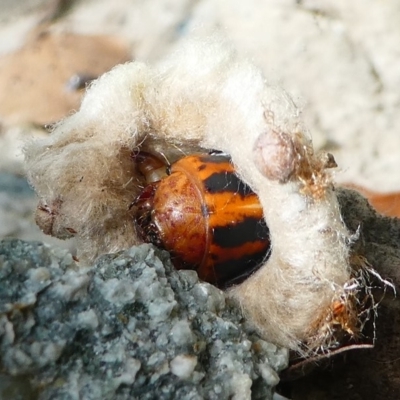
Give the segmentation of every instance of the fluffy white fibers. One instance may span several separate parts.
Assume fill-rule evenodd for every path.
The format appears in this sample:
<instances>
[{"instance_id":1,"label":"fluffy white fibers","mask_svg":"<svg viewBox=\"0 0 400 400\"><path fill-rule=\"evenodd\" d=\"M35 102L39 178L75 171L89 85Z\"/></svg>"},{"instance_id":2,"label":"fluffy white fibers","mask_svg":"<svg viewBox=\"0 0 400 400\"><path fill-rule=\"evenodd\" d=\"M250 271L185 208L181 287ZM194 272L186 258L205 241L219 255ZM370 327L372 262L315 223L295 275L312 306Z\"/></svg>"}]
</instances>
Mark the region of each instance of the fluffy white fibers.
<instances>
[{"instance_id":1,"label":"fluffy white fibers","mask_svg":"<svg viewBox=\"0 0 400 400\"><path fill-rule=\"evenodd\" d=\"M116 251L139 242L133 224L129 206L143 184L135 169L131 153L139 148L174 155L189 152L200 147L221 150L229 153L241 178L250 185L259 196L270 231L272 243L271 255L260 270L230 292L239 302L244 312L267 340L300 351L329 347L335 340L335 331L342 330L353 336L357 326L353 280L348 251L349 234L343 224L328 170L335 163L330 156L314 154L311 141L298 119L298 112L291 100L281 89L267 86L259 70L249 63L238 58L234 51L219 36L204 40L190 40L165 61L155 66L134 62L118 66L94 82L88 89L80 110L57 124L49 137L27 143L25 150L28 176L40 199L36 221L46 233L63 238L73 235L78 238L79 258L88 261L103 253Z\"/></svg>"}]
</instances>

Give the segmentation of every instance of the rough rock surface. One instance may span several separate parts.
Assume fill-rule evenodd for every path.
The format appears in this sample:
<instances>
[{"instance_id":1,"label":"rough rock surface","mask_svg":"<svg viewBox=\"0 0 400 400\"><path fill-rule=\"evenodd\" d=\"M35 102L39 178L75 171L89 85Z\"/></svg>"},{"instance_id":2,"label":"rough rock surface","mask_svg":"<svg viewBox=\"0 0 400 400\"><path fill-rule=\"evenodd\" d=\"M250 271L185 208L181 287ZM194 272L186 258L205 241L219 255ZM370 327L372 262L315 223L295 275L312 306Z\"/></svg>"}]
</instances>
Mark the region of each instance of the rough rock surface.
<instances>
[{"instance_id":1,"label":"rough rock surface","mask_svg":"<svg viewBox=\"0 0 400 400\"><path fill-rule=\"evenodd\" d=\"M71 255L64 250L54 249L40 243L6 239L0 242L0 330L1 347L0 370L14 377L8 381L5 374L0 379L0 398L24 399L28 398L43 399L173 399L267 399L272 397L272 389L279 381L277 372L287 366L288 352L262 340L246 325L237 309L227 300L222 292L209 284L199 282L194 271L176 271L169 262L167 254L147 245L132 248L120 253L101 257L92 269L86 270L77 267Z\"/></svg>"}]
</instances>

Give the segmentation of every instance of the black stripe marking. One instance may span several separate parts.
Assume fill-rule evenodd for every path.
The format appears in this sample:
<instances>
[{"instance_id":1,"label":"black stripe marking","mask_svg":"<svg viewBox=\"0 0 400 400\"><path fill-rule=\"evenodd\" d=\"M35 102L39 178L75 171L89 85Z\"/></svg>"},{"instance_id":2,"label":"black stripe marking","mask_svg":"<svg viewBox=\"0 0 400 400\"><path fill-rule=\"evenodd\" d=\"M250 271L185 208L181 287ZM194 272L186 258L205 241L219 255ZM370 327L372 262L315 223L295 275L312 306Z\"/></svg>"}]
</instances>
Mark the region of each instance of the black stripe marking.
<instances>
[{"instance_id":1,"label":"black stripe marking","mask_svg":"<svg viewBox=\"0 0 400 400\"><path fill-rule=\"evenodd\" d=\"M269 258L270 252L270 248L269 251L263 251L253 254L244 256L239 259L231 260L214 265L214 270L217 277L217 283L218 287L225 288L242 282L261 267L265 261Z\"/></svg>"},{"instance_id":2,"label":"black stripe marking","mask_svg":"<svg viewBox=\"0 0 400 400\"><path fill-rule=\"evenodd\" d=\"M255 218L247 217L243 221L223 226L217 226L213 228L213 242L220 247L227 248L237 247L243 245L247 242L251 241L265 240L269 238L269 230L264 220Z\"/></svg>"},{"instance_id":3,"label":"black stripe marking","mask_svg":"<svg viewBox=\"0 0 400 400\"><path fill-rule=\"evenodd\" d=\"M206 164L210 163L214 163L218 164L227 162L231 163L231 159L227 154L223 153L219 153L217 154L201 155L198 157L200 161Z\"/></svg>"},{"instance_id":4,"label":"black stripe marking","mask_svg":"<svg viewBox=\"0 0 400 400\"><path fill-rule=\"evenodd\" d=\"M229 172L223 172L215 173L206 178L203 183L206 191L212 194L216 193L227 192L237 193L242 196L247 196L254 193L248 185L241 181L235 173Z\"/></svg>"}]
</instances>

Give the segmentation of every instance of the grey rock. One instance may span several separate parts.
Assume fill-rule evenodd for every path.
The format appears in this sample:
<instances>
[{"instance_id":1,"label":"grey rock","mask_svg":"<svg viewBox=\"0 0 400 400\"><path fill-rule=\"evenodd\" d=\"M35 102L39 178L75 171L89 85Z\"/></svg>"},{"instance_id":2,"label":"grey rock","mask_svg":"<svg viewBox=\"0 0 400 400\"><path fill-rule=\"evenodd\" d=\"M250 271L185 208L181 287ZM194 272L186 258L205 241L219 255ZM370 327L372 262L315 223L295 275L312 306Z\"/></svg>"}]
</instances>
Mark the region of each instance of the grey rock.
<instances>
[{"instance_id":1,"label":"grey rock","mask_svg":"<svg viewBox=\"0 0 400 400\"><path fill-rule=\"evenodd\" d=\"M400 286L400 275L399 271L400 259L400 218L395 218L387 217L376 212L364 197L356 191L344 189L338 189L338 197L341 207L342 216L348 228L354 233L359 232L360 236L354 247L358 254L362 254L383 278L391 279L397 287Z\"/></svg>"},{"instance_id":2,"label":"grey rock","mask_svg":"<svg viewBox=\"0 0 400 400\"><path fill-rule=\"evenodd\" d=\"M225 296L223 292L209 284L199 281L194 271L177 271L172 267L167 254L149 245L142 245L117 254L102 256L91 269L80 269L67 251L53 248L38 242L26 242L14 239L5 239L0 244L0 368L4 374L0 379L0 397L13 393L11 398L64 399L231 399L272 399L273 388L279 381L278 372L287 366L288 352L260 339L245 322L237 308Z\"/></svg>"}]
</instances>

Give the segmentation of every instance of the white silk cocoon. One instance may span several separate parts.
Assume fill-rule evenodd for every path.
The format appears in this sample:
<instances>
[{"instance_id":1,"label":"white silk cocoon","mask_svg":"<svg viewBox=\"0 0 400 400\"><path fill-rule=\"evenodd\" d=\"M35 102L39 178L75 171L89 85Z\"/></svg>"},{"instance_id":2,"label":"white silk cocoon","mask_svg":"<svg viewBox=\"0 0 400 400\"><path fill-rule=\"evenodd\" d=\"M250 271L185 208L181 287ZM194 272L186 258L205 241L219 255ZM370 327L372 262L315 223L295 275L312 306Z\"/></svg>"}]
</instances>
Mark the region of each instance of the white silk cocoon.
<instances>
[{"instance_id":1,"label":"white silk cocoon","mask_svg":"<svg viewBox=\"0 0 400 400\"><path fill-rule=\"evenodd\" d=\"M352 277L348 248L351 237L343 224L325 156L314 154L311 141L299 118L299 113L289 96L281 89L268 86L259 70L247 61L239 59L229 44L218 36L203 40L190 40L162 63L155 65L133 62L118 66L94 82L88 89L79 111L58 123L48 138L29 142L25 149L28 176L40 199L36 221L46 233L63 238L74 236L78 237L79 257L87 262L104 253L117 251L140 242L133 226L129 205L138 194L142 183L131 157L132 152L140 148L157 151L176 157L200 148L223 150L230 154L239 175L259 196L270 231L272 244L271 255L262 267L242 284L230 290L230 294L238 300L245 314L268 341L303 352L331 346L337 326L352 335L353 292L349 287Z\"/></svg>"}]
</instances>

